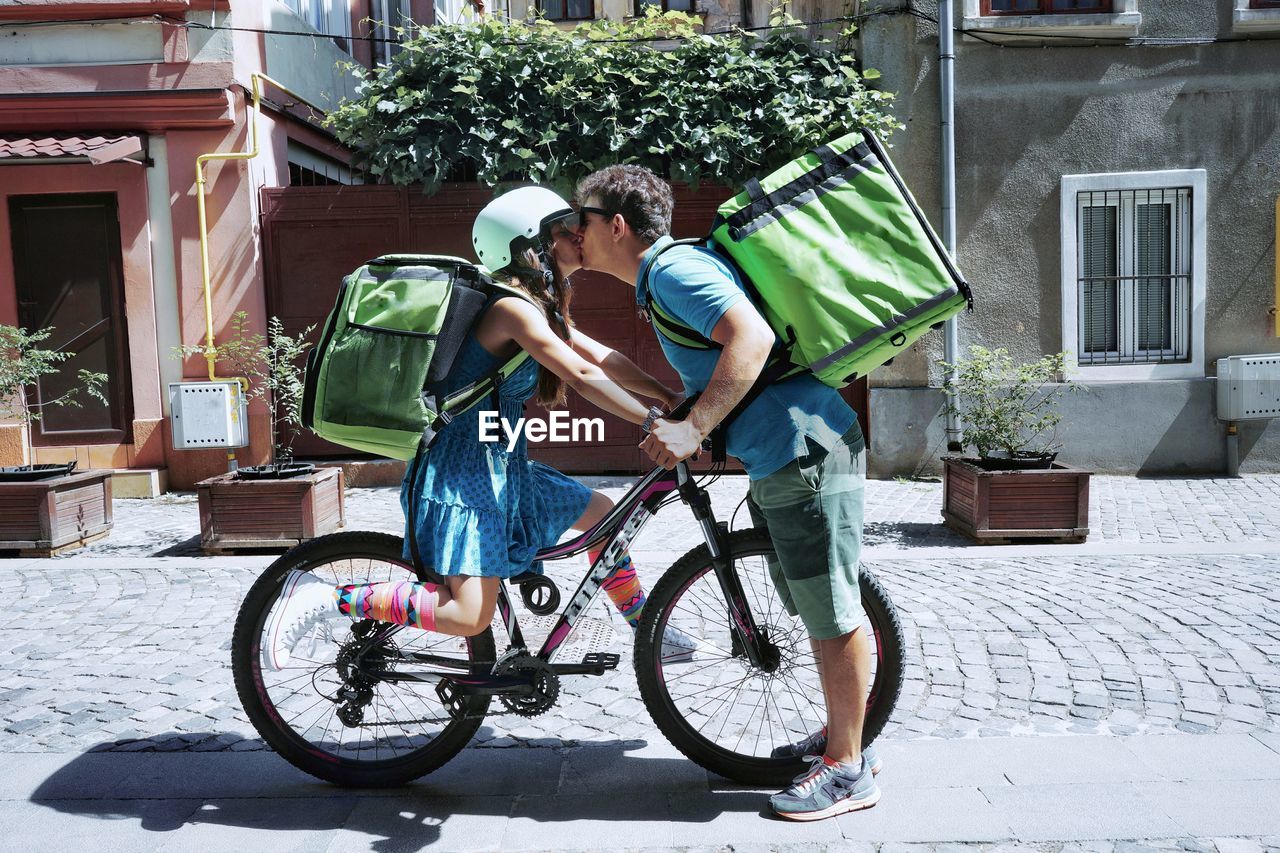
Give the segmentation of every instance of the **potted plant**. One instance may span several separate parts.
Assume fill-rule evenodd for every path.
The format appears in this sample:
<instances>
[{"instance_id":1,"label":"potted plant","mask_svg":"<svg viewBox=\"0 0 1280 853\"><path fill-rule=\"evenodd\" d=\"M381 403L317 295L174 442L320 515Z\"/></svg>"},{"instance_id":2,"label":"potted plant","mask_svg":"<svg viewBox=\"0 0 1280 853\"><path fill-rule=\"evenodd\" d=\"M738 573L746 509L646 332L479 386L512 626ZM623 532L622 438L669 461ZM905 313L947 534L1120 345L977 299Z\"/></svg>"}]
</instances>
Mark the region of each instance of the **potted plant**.
<instances>
[{"instance_id":1,"label":"potted plant","mask_svg":"<svg viewBox=\"0 0 1280 853\"><path fill-rule=\"evenodd\" d=\"M22 556L47 556L75 549L108 534L112 526L111 470L75 472L75 461L58 464L24 464L0 467L0 550L17 550ZM58 365L74 354L46 349L39 345L51 335L53 328L29 332L22 328L0 324L0 420L15 422L21 427L22 458L26 458L30 425L39 419L46 408L57 406L82 406L79 390L106 404L102 389L107 375L81 370L78 374L83 389L73 389L59 397L32 403L26 390L42 377L58 373Z\"/></svg>"},{"instance_id":2,"label":"potted plant","mask_svg":"<svg viewBox=\"0 0 1280 853\"><path fill-rule=\"evenodd\" d=\"M1055 407L1064 391L1077 387L1058 382L1063 372L1065 355L1059 352L1032 362L1017 364L1005 349L970 346L969 357L955 364L941 363L953 376L944 389L947 396L945 411L962 419L961 444L975 448L977 457L944 457L944 524L977 541L993 544L1034 537L1065 542L1083 542L1088 534L1088 486L1091 472L1057 462L1056 428L1062 419Z\"/></svg>"},{"instance_id":3,"label":"potted plant","mask_svg":"<svg viewBox=\"0 0 1280 853\"><path fill-rule=\"evenodd\" d=\"M304 340L314 327L308 327L296 336L288 335L278 317L270 317L266 336L249 330L248 313L241 311L233 315L231 336L217 347L216 362L225 364L231 373L248 381L247 400L263 399L270 407L271 458L267 464L241 468L197 483L203 549L212 552L242 548L288 547L335 530L344 524L343 477L341 469L295 462L292 457L292 441L302 426L303 371L299 364L310 343ZM180 347L182 357L205 352L203 347L197 345Z\"/></svg>"}]
</instances>

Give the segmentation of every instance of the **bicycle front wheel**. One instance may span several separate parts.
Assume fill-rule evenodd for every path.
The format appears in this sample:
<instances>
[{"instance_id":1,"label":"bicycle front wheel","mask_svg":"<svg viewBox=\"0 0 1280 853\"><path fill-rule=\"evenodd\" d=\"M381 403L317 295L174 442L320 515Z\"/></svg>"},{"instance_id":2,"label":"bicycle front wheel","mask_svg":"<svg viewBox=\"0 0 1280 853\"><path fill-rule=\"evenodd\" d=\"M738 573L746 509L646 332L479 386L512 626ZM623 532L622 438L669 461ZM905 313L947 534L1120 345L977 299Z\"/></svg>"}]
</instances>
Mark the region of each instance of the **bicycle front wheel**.
<instances>
[{"instance_id":1,"label":"bicycle front wheel","mask_svg":"<svg viewBox=\"0 0 1280 853\"><path fill-rule=\"evenodd\" d=\"M403 784L436 769L462 750L478 729L489 704L488 698L473 697L461 719L450 716L437 697L434 683L397 679L397 673L489 671L495 659L492 630L467 639L404 627L385 637L387 624L337 615L317 623L299 642L284 669L273 670L266 659L264 630L273 608L280 607L284 582L293 570L307 571L335 585L415 580L414 568L402 557L401 538L370 532L343 532L311 540L287 552L267 568L248 593L237 618L232 641L232 667L236 689L248 717L263 739L286 760L312 775L344 786L379 787Z\"/></svg>"},{"instance_id":2,"label":"bicycle front wheel","mask_svg":"<svg viewBox=\"0 0 1280 853\"><path fill-rule=\"evenodd\" d=\"M706 545L696 548L667 570L646 600L633 656L641 696L656 725L676 748L696 763L724 777L749 784L783 785L806 767L802 758L772 758L773 749L802 740L826 723L826 710L816 662L803 622L787 613L771 580L766 561L775 553L766 528L733 531L728 538L728 554L738 575L755 622L778 653L778 665L767 672L751 663L731 630L727 607ZM859 580L864 614L863 625L871 645L872 666L862 743L872 742L888 720L902 686L904 641L895 610L877 579L863 568Z\"/></svg>"}]
</instances>

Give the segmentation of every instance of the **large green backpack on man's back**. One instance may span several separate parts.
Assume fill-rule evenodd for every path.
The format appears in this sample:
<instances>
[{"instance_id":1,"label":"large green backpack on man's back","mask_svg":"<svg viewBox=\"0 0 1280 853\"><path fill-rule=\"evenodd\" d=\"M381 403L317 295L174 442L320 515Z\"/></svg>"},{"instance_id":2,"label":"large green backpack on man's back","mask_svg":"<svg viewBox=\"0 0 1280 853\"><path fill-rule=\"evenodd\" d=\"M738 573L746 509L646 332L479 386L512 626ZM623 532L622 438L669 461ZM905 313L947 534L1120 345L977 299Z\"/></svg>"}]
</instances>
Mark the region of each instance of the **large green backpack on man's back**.
<instances>
[{"instance_id":1,"label":"large green backpack on man's back","mask_svg":"<svg viewBox=\"0 0 1280 853\"><path fill-rule=\"evenodd\" d=\"M784 361L771 375L773 379L807 370L827 385L840 388L886 362L929 331L972 304L970 290L874 135L856 131L811 151L759 180L748 181L745 190L720 206L706 245L735 264L759 309L784 344ZM659 334L680 345L706 349L717 345L668 314L652 299L648 311Z\"/></svg>"}]
</instances>

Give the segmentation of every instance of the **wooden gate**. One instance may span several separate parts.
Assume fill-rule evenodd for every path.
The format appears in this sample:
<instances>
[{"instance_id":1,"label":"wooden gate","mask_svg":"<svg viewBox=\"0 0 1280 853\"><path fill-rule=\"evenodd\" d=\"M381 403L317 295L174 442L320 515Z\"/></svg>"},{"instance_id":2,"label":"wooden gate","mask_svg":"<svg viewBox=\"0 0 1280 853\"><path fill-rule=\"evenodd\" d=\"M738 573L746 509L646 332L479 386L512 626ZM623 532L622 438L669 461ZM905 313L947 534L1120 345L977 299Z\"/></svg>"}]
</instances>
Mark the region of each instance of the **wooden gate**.
<instances>
[{"instance_id":1,"label":"wooden gate","mask_svg":"<svg viewBox=\"0 0 1280 853\"><path fill-rule=\"evenodd\" d=\"M332 306L342 277L372 257L391 252L448 254L471 258L471 222L493 195L486 187L450 184L429 198L416 187L346 186L267 188L263 190L263 232L268 312L280 318L287 332L295 334L313 323L319 328ZM588 334L624 354L670 385L678 384L651 329L636 314L633 288L609 276L585 271L574 275L572 311L576 324ZM642 436L638 427L608 415L571 393L568 408L573 417L604 417L604 441L530 445L532 456L569 473L640 473L652 466L638 447ZM672 233L677 237L701 236L708 232L716 208L730 195L724 187L703 187L696 192L678 186ZM294 442L295 454L305 457L354 457L356 452L324 441L307 431ZM844 392L868 433L866 379Z\"/></svg>"}]
</instances>

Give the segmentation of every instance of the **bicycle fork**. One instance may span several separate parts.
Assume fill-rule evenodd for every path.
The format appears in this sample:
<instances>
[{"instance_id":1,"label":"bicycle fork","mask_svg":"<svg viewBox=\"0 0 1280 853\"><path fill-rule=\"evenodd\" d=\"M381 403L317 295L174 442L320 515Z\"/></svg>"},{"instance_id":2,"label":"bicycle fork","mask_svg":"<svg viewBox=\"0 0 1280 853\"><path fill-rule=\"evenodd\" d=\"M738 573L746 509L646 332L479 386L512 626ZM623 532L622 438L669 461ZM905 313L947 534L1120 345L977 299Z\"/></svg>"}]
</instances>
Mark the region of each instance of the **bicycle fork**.
<instances>
[{"instance_id":1,"label":"bicycle fork","mask_svg":"<svg viewBox=\"0 0 1280 853\"><path fill-rule=\"evenodd\" d=\"M719 586L725 601L733 640L731 653L735 656L744 654L753 665L766 672L773 672L779 665L780 655L777 647L757 624L747 601L741 580L728 552L728 523L715 520L709 493L698 486L689 473L687 463L682 462L677 467L678 488L682 499L689 507L701 529L708 549Z\"/></svg>"}]
</instances>

